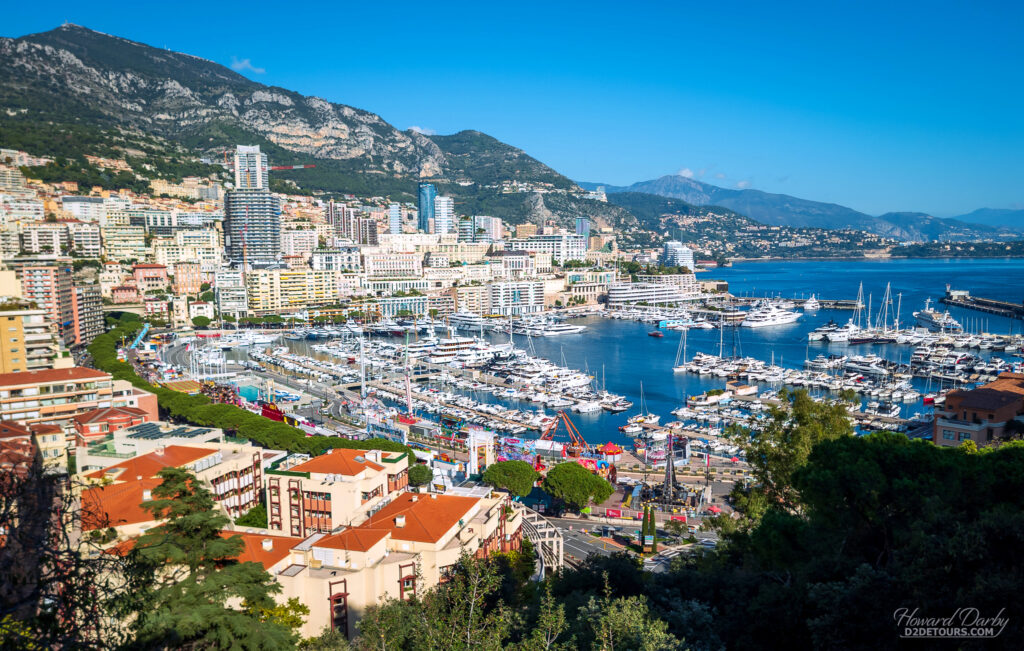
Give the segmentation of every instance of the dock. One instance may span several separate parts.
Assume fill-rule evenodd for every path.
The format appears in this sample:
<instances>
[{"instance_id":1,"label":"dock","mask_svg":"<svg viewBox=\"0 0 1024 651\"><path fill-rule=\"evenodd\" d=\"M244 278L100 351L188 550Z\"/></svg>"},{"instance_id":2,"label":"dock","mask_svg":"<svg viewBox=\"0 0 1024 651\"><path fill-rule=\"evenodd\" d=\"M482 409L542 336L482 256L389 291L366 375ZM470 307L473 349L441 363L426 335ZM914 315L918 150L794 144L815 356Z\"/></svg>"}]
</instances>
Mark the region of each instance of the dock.
<instances>
[{"instance_id":1,"label":"dock","mask_svg":"<svg viewBox=\"0 0 1024 651\"><path fill-rule=\"evenodd\" d=\"M940 303L948 306L964 308L1013 319L1024 319L1024 304L988 298L972 296L965 290L952 290L947 286L946 295L939 299Z\"/></svg>"}]
</instances>

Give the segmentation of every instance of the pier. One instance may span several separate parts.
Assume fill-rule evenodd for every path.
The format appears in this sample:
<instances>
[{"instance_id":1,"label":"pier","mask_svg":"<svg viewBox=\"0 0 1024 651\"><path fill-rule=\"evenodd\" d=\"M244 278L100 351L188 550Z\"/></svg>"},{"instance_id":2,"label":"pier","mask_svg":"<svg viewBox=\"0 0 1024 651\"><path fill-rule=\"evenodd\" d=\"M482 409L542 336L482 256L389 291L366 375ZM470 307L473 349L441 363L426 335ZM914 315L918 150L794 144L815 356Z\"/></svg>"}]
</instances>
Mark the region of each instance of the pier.
<instances>
[{"instance_id":1,"label":"pier","mask_svg":"<svg viewBox=\"0 0 1024 651\"><path fill-rule=\"evenodd\" d=\"M995 299L971 296L967 290L951 290L947 284L946 295L938 300L943 304L949 306L964 308L1013 319L1024 319L1024 305L1017 303Z\"/></svg>"}]
</instances>

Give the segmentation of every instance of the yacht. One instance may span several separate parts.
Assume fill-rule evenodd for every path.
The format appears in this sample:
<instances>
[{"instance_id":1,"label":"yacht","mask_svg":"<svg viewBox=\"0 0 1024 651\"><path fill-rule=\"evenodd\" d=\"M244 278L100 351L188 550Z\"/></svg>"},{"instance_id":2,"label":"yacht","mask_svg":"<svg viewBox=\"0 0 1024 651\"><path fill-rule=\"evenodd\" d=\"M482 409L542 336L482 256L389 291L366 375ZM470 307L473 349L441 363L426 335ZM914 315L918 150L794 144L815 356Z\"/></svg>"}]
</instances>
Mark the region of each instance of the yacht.
<instances>
[{"instance_id":1,"label":"yacht","mask_svg":"<svg viewBox=\"0 0 1024 651\"><path fill-rule=\"evenodd\" d=\"M486 321L480 315L464 310L459 310L448 317L449 324L453 327L462 329L479 331Z\"/></svg>"},{"instance_id":2,"label":"yacht","mask_svg":"<svg viewBox=\"0 0 1024 651\"><path fill-rule=\"evenodd\" d=\"M751 311L747 313L746 317L740 324L741 327L751 327L753 328L791 324L797 321L801 316L799 313L781 309L772 303L764 303L754 307Z\"/></svg>"},{"instance_id":3,"label":"yacht","mask_svg":"<svg viewBox=\"0 0 1024 651\"><path fill-rule=\"evenodd\" d=\"M958 333L963 331L962 326L946 311L941 313L936 310L930 308L931 299L926 299L925 309L913 313L918 325L934 332Z\"/></svg>"},{"instance_id":4,"label":"yacht","mask_svg":"<svg viewBox=\"0 0 1024 651\"><path fill-rule=\"evenodd\" d=\"M819 341L826 338L829 333L836 331L839 327L834 320L829 320L829 322L819 327L808 333L808 341Z\"/></svg>"},{"instance_id":5,"label":"yacht","mask_svg":"<svg viewBox=\"0 0 1024 651\"><path fill-rule=\"evenodd\" d=\"M820 307L820 303L812 293L812 296L805 301L802 309L806 312L813 311L817 311Z\"/></svg>"},{"instance_id":6,"label":"yacht","mask_svg":"<svg viewBox=\"0 0 1024 651\"><path fill-rule=\"evenodd\" d=\"M860 327L855 324L850 320L843 326L826 333L824 338L831 342L848 342L852 336L856 335L861 329Z\"/></svg>"},{"instance_id":7,"label":"yacht","mask_svg":"<svg viewBox=\"0 0 1024 651\"><path fill-rule=\"evenodd\" d=\"M563 323L553 323L551 324L547 324L541 327L540 332L541 336L555 336L569 334L577 334L585 330L587 326L579 325L574 325Z\"/></svg>"}]
</instances>

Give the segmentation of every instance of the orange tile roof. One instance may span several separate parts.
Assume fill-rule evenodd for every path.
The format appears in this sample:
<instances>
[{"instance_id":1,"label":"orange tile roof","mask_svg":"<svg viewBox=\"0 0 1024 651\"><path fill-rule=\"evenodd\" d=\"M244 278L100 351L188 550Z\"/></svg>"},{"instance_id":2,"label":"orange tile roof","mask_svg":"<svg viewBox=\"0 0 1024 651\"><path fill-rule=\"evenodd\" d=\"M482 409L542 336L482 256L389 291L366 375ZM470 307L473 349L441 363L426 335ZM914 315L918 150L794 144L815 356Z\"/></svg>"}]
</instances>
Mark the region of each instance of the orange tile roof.
<instances>
[{"instance_id":1,"label":"orange tile roof","mask_svg":"<svg viewBox=\"0 0 1024 651\"><path fill-rule=\"evenodd\" d=\"M109 374L93 369L82 367L73 367L65 369L53 369L34 371L28 371L0 374L0 386L13 386L30 385L54 382L65 380L106 379L112 378Z\"/></svg>"},{"instance_id":2,"label":"orange tile roof","mask_svg":"<svg viewBox=\"0 0 1024 651\"><path fill-rule=\"evenodd\" d=\"M81 499L82 505L82 527L83 531L148 522L154 519L151 513L141 508L144 490L151 490L161 484L162 480L158 478L146 478L138 481L133 478L131 482L111 484L93 487L83 490Z\"/></svg>"},{"instance_id":3,"label":"orange tile roof","mask_svg":"<svg viewBox=\"0 0 1024 651\"><path fill-rule=\"evenodd\" d=\"M0 439L11 438L31 437L31 432L25 427L15 421L0 421Z\"/></svg>"},{"instance_id":4,"label":"orange tile roof","mask_svg":"<svg viewBox=\"0 0 1024 651\"><path fill-rule=\"evenodd\" d=\"M106 420L113 417L124 416L147 416L146 411L132 407L126 407L115 406L111 407L99 408L77 415L72 419L76 422L82 424L92 423Z\"/></svg>"},{"instance_id":5,"label":"orange tile roof","mask_svg":"<svg viewBox=\"0 0 1024 651\"><path fill-rule=\"evenodd\" d=\"M366 451L339 448L329 449L326 453L287 469L294 472L305 472L325 474L338 474L350 476L354 476L368 468L374 470L384 470L383 466L371 461L365 457ZM356 460L359 456L363 461Z\"/></svg>"},{"instance_id":6,"label":"orange tile roof","mask_svg":"<svg viewBox=\"0 0 1024 651\"><path fill-rule=\"evenodd\" d=\"M318 547L363 552L367 551L389 534L390 528L376 528L364 526L359 526L331 535L317 541L313 546Z\"/></svg>"},{"instance_id":7,"label":"orange tile roof","mask_svg":"<svg viewBox=\"0 0 1024 651\"><path fill-rule=\"evenodd\" d=\"M194 461L216 453L218 450L172 445L166 447L162 454L155 451L122 462L102 470L95 471L87 474L87 478L98 479L109 477L116 480L134 480L138 477L147 478L154 478L164 467L180 467Z\"/></svg>"},{"instance_id":8,"label":"orange tile roof","mask_svg":"<svg viewBox=\"0 0 1024 651\"><path fill-rule=\"evenodd\" d=\"M271 535L238 531L221 531L220 536L225 539L237 535L243 539L244 547L237 559L241 562L253 562L260 563L264 569L268 570L287 556L292 548L302 542L303 538ZM272 550L265 550L262 545L263 541L269 539L272 543Z\"/></svg>"},{"instance_id":9,"label":"orange tile roof","mask_svg":"<svg viewBox=\"0 0 1024 651\"><path fill-rule=\"evenodd\" d=\"M446 533L459 523L478 502L478 498L444 495L435 496L406 493L401 495L370 518L361 528L387 528L394 539L411 541L436 543ZM405 515L405 523L403 527L396 526L395 520L398 515Z\"/></svg>"}]
</instances>

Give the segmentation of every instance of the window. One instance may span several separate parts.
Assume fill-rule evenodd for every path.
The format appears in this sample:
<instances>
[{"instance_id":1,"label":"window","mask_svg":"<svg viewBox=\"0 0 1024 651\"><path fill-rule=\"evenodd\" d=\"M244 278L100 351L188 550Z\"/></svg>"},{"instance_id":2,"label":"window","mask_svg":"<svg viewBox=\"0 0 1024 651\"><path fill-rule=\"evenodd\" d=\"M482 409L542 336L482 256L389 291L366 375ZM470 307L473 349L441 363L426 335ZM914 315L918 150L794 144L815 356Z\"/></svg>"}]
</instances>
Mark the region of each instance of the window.
<instances>
[{"instance_id":1,"label":"window","mask_svg":"<svg viewBox=\"0 0 1024 651\"><path fill-rule=\"evenodd\" d=\"M959 435L959 440L962 441L968 440L972 439L970 434L965 432L961 432Z\"/></svg>"}]
</instances>

